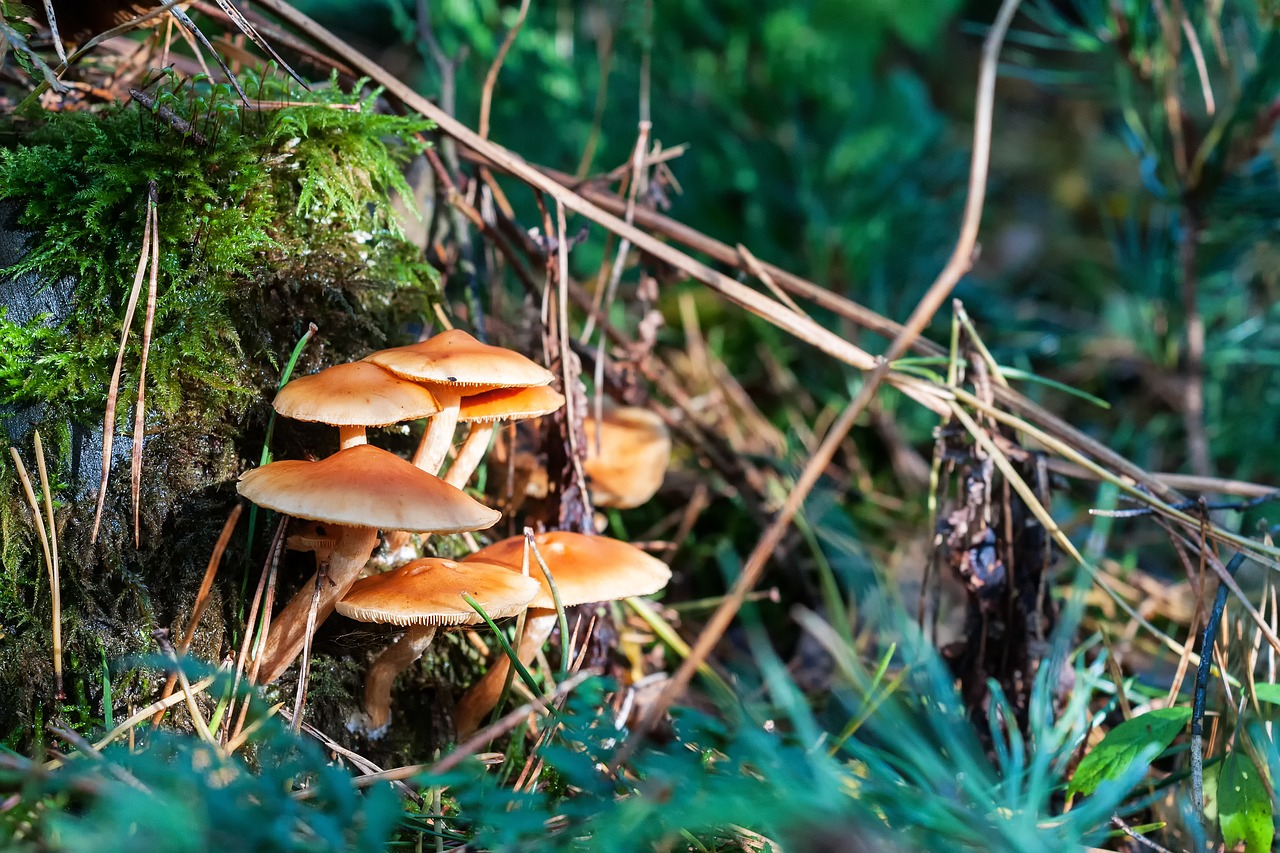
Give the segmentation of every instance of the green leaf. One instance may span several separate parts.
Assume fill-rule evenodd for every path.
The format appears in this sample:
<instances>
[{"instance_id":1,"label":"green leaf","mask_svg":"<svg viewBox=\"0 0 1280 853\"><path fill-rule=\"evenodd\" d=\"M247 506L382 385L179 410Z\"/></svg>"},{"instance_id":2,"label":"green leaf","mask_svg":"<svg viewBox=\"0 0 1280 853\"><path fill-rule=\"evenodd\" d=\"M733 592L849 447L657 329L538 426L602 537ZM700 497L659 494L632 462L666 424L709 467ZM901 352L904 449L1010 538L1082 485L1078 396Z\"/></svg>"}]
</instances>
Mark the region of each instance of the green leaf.
<instances>
[{"instance_id":1,"label":"green leaf","mask_svg":"<svg viewBox=\"0 0 1280 853\"><path fill-rule=\"evenodd\" d=\"M1280 684L1272 683L1260 683L1255 685L1255 696L1259 702L1266 702L1280 705Z\"/></svg>"},{"instance_id":2,"label":"green leaf","mask_svg":"<svg viewBox=\"0 0 1280 853\"><path fill-rule=\"evenodd\" d=\"M1204 765L1202 776L1203 792L1203 812L1205 820L1211 823L1218 823L1219 819L1218 797L1219 781L1222 768L1222 762L1210 762Z\"/></svg>"},{"instance_id":3,"label":"green leaf","mask_svg":"<svg viewBox=\"0 0 1280 853\"><path fill-rule=\"evenodd\" d=\"M1188 706L1155 710L1122 723L1109 732L1099 744L1083 758L1073 776L1068 789L1069 794L1090 794L1103 782L1117 777L1129 769L1145 751L1153 757L1169 745L1190 719L1191 710ZM1158 749L1150 750L1155 745Z\"/></svg>"},{"instance_id":4,"label":"green leaf","mask_svg":"<svg viewBox=\"0 0 1280 853\"><path fill-rule=\"evenodd\" d=\"M1219 821L1226 847L1231 848L1241 841L1245 842L1246 853L1263 853L1270 850L1274 834L1271 799L1261 774L1252 760L1243 750L1235 749L1224 760L1218 786Z\"/></svg>"}]
</instances>

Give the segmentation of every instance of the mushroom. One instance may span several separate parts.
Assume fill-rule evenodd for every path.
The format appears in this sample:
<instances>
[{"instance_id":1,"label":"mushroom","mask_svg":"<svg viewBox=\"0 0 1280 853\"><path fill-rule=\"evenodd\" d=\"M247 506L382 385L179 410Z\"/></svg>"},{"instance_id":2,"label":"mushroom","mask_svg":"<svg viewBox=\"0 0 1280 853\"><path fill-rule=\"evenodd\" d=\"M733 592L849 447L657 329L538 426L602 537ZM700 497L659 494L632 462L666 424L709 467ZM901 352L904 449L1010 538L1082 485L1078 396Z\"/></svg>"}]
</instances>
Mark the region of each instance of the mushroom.
<instances>
[{"instance_id":1,"label":"mushroom","mask_svg":"<svg viewBox=\"0 0 1280 853\"><path fill-rule=\"evenodd\" d=\"M522 388L503 388L463 398L460 403L458 421L472 423L467 438L458 450L444 480L457 488L463 488L483 458L498 421L512 421L534 418L549 414L561 408L565 401L564 396L546 385Z\"/></svg>"},{"instance_id":2,"label":"mushroom","mask_svg":"<svg viewBox=\"0 0 1280 853\"><path fill-rule=\"evenodd\" d=\"M488 528L499 520L500 514L387 451L365 444L349 448L318 461L279 460L243 474L238 485L239 493L260 506L299 518L328 522L336 535L324 571L329 581L320 587L315 624L322 622L355 581L377 543L378 528L424 532L459 532ZM279 676L299 654L306 639L306 620L313 601L314 576L274 619L260 655L259 683L268 683Z\"/></svg>"},{"instance_id":3,"label":"mushroom","mask_svg":"<svg viewBox=\"0 0 1280 853\"><path fill-rule=\"evenodd\" d=\"M286 539L285 544L286 549L302 552L313 552L318 566L323 565L328 559L336 542L336 531L329 528L322 522L310 520L303 524L293 529Z\"/></svg>"},{"instance_id":4,"label":"mushroom","mask_svg":"<svg viewBox=\"0 0 1280 853\"><path fill-rule=\"evenodd\" d=\"M432 418L413 459L414 465L433 474L438 471L452 442L461 397L505 387L547 386L554 378L551 372L516 352L482 343L464 331L449 330L419 343L376 352L364 358L400 377L427 385L441 404L441 411Z\"/></svg>"},{"instance_id":5,"label":"mushroom","mask_svg":"<svg viewBox=\"0 0 1280 853\"><path fill-rule=\"evenodd\" d=\"M272 404L280 415L294 419L339 426L340 450L367 443L366 426L382 426L427 417L441 410L441 406L428 389L416 383L403 380L376 365L364 362L337 365L290 382L280 390Z\"/></svg>"},{"instance_id":6,"label":"mushroom","mask_svg":"<svg viewBox=\"0 0 1280 853\"><path fill-rule=\"evenodd\" d=\"M627 543L607 537L557 531L535 535L534 541L551 574L562 605L567 606L651 594L664 588L672 575L666 564ZM478 730L500 698L510 664L509 658L502 657L460 699L455 710L455 727L459 738L464 738ZM521 663L529 663L548 637L557 620L554 595L540 566L531 554L528 563L531 576L539 582L540 591L528 604L529 612L517 656ZM502 540L476 552L462 561L465 566L474 561L499 565L515 572L523 571L526 537L517 536Z\"/></svg>"},{"instance_id":7,"label":"mushroom","mask_svg":"<svg viewBox=\"0 0 1280 853\"><path fill-rule=\"evenodd\" d=\"M587 446L587 456L582 467L590 479L590 491L593 504L600 507L634 508L648 501L661 486L670 460L671 442L668 430L659 416L645 408L623 407L606 411L598 424L593 417L584 418L583 423Z\"/></svg>"},{"instance_id":8,"label":"mushroom","mask_svg":"<svg viewBox=\"0 0 1280 853\"><path fill-rule=\"evenodd\" d=\"M368 672L365 687L365 711L370 734L380 733L389 722L392 686L397 676L415 662L431 644L438 627L481 623L483 618L461 597L468 592L492 619L502 618L521 612L540 590L536 581L498 566L478 562L460 563L442 558L421 558L388 572L365 578L357 582L336 606L339 613L359 621L407 626L404 635L378 655Z\"/></svg>"}]
</instances>

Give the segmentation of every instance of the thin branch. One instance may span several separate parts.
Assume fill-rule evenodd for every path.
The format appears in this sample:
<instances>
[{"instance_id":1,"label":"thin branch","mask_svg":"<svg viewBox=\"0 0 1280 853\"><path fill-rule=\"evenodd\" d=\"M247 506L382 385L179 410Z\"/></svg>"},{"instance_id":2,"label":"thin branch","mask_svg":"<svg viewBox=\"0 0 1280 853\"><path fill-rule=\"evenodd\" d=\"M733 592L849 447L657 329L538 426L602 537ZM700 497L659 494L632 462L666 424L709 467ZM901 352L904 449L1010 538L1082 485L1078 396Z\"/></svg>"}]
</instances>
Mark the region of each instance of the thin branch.
<instances>
[{"instance_id":1,"label":"thin branch","mask_svg":"<svg viewBox=\"0 0 1280 853\"><path fill-rule=\"evenodd\" d=\"M297 688L291 726L294 732L298 732L304 714L312 652L312 644L322 586L328 581L327 567L322 565L316 574L312 597L306 623L306 637L302 651Z\"/></svg>"},{"instance_id":2,"label":"thin branch","mask_svg":"<svg viewBox=\"0 0 1280 853\"><path fill-rule=\"evenodd\" d=\"M33 520L42 547L51 587L55 584L53 559L50 548L50 543L41 516L39 507L31 481L20 455L16 447L10 446L10 451L26 497L32 512ZM59 695L61 692L61 666L60 655L55 655L55 668L58 681L57 688Z\"/></svg>"},{"instance_id":3,"label":"thin branch","mask_svg":"<svg viewBox=\"0 0 1280 853\"><path fill-rule=\"evenodd\" d=\"M1162 846L1140 834L1133 829L1120 818L1118 814L1112 816L1111 823L1119 829L1127 836L1140 845L1157 853L1173 853L1170 850Z\"/></svg>"},{"instance_id":4,"label":"thin branch","mask_svg":"<svg viewBox=\"0 0 1280 853\"><path fill-rule=\"evenodd\" d=\"M1181 19L1182 28L1187 38L1189 46L1200 81L1207 115L1212 118L1216 111L1215 100L1205 58L1195 30L1188 16L1184 13Z\"/></svg>"},{"instance_id":5,"label":"thin branch","mask_svg":"<svg viewBox=\"0 0 1280 853\"><path fill-rule=\"evenodd\" d=\"M1185 329L1186 355L1184 367L1183 416L1184 426L1187 436L1189 462L1193 473L1198 476L1210 476L1212 472L1211 454L1204 418L1204 360L1206 344L1205 322L1198 303L1198 284L1197 263L1202 224L1192 204L1184 202L1178 250Z\"/></svg>"},{"instance_id":6,"label":"thin branch","mask_svg":"<svg viewBox=\"0 0 1280 853\"><path fill-rule=\"evenodd\" d=\"M532 0L522 0L515 23L506 35L497 53L486 74L482 92L478 126L478 133L483 138L488 138L492 97L501 68L510 49L523 26Z\"/></svg>"},{"instance_id":7,"label":"thin branch","mask_svg":"<svg viewBox=\"0 0 1280 853\"><path fill-rule=\"evenodd\" d=\"M188 32L213 54L216 61L245 104L249 104L250 100L244 91L234 74L207 38L186 13L179 6L175 6L169 11Z\"/></svg>"},{"instance_id":8,"label":"thin branch","mask_svg":"<svg viewBox=\"0 0 1280 853\"><path fill-rule=\"evenodd\" d=\"M1192 799L1197 810L1202 812L1204 807L1203 778L1203 722L1206 700L1206 692L1212 655L1210 655L1227 599L1228 585L1224 582L1218 588L1211 611L1202 634L1200 659L1196 674L1193 698L1193 713L1191 725ZM1234 575L1245 559L1245 552L1238 552L1226 565L1223 576L1223 580Z\"/></svg>"},{"instance_id":9,"label":"thin branch","mask_svg":"<svg viewBox=\"0 0 1280 853\"><path fill-rule=\"evenodd\" d=\"M841 295L774 265L761 262L761 266L782 288L864 328L890 339L901 331L901 325ZM634 225L707 256L719 263L753 274L738 249L649 208L638 206L633 211ZM538 171L577 193L596 206L617 216L623 216L628 206L627 200L569 175L538 165ZM913 349L925 355L945 356L945 349L926 339L918 339L911 344ZM476 150L466 150L464 155L488 166L508 171ZM629 162L623 168L631 168Z\"/></svg>"},{"instance_id":10,"label":"thin branch","mask_svg":"<svg viewBox=\"0 0 1280 853\"><path fill-rule=\"evenodd\" d=\"M594 324L597 316L609 313L625 264L625 260L631 249L631 242L624 237L620 242L611 268L606 287L597 290L580 339L584 343L588 342L594 330ZM638 133L631 160L631 171L624 220L629 226L633 223L636 205L636 199L644 174L644 164L651 126L650 122L642 121L638 127ZM602 335L599 352L603 353L604 339Z\"/></svg>"},{"instance_id":11,"label":"thin branch","mask_svg":"<svg viewBox=\"0 0 1280 853\"><path fill-rule=\"evenodd\" d=\"M65 65L67 62L67 56L65 48L59 32L55 13L52 4L52 0L43 0L43 3L52 38L59 61Z\"/></svg>"},{"instance_id":12,"label":"thin branch","mask_svg":"<svg viewBox=\"0 0 1280 853\"><path fill-rule=\"evenodd\" d=\"M52 492L48 475L43 445L38 429L34 434L34 446L47 518L49 534L49 548L51 559L49 570L51 591L52 633L56 697L59 701L65 698L63 683L61 619L60 569L57 530L52 501Z\"/></svg>"},{"instance_id":13,"label":"thin branch","mask_svg":"<svg viewBox=\"0 0 1280 853\"><path fill-rule=\"evenodd\" d=\"M157 304L159 253L157 186L153 180L148 188L148 213L150 218L151 254L148 292L142 337L137 397L131 454L131 477L135 546L140 548L140 499L143 447L145 439L145 402L146 372Z\"/></svg>"},{"instance_id":14,"label":"thin branch","mask_svg":"<svg viewBox=\"0 0 1280 853\"><path fill-rule=\"evenodd\" d=\"M104 507L111 465L112 449L115 425L115 416L119 386L128 337L150 256L149 250L151 242L152 224L151 210L152 198L149 193L139 261L122 325L120 346L109 384L103 430L102 469L99 491L91 535L91 544L95 544Z\"/></svg>"},{"instance_id":15,"label":"thin branch","mask_svg":"<svg viewBox=\"0 0 1280 853\"><path fill-rule=\"evenodd\" d=\"M238 29L282 68L287 73L306 90L310 91L310 87L307 83L276 51L233 4L227 0L214 0L217 4Z\"/></svg>"}]
</instances>

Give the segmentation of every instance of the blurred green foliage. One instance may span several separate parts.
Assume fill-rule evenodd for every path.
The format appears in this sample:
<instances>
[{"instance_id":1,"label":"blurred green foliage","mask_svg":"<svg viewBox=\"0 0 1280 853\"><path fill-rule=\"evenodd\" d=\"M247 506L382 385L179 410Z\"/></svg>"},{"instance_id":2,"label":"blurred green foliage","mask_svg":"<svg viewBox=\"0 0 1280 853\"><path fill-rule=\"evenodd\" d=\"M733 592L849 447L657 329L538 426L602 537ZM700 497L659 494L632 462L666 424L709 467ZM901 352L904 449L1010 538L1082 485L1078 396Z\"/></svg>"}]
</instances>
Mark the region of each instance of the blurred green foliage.
<instances>
[{"instance_id":1,"label":"blurred green foliage","mask_svg":"<svg viewBox=\"0 0 1280 853\"><path fill-rule=\"evenodd\" d=\"M625 164L635 143L645 84L654 137L668 147L686 143L690 148L672 167L687 193L673 200L672 216L729 243L744 242L760 257L845 290L857 283L856 297L876 307L899 311L932 275L936 252L949 247L966 160L953 146L926 80L912 65L927 62L959 0L913 0L905 3L859 0L819 0L770 9L742 0L532 3L527 20L505 60L493 99L491 137L534 162L577 173L589 148L591 174ZM485 74L518 10L491 0L452 0L431 5L431 30L445 55L457 59L456 115L475 127ZM420 37L414 0L368 3L354 35L379 46L372 53L386 61L410 62L407 78L431 97L441 95L440 75ZM298 5L350 34L352 22L345 3L311 0Z\"/></svg>"},{"instance_id":2,"label":"blurred green foliage","mask_svg":"<svg viewBox=\"0 0 1280 853\"><path fill-rule=\"evenodd\" d=\"M492 768L472 759L450 771L410 780L425 802L415 807L384 784L357 789L313 741L295 737L258 702L248 722L261 721L248 749L231 758L191 737L139 730L136 750L117 742L95 757L78 750L60 767L47 768L0 751L0 790L8 795L0 815L0 837L14 850L180 851L222 849L261 851L415 849L435 843L486 850L734 850L750 843L778 843L785 849L826 849L850 839L880 850L934 849L943 844L963 849L1022 851L1072 849L1106 834L1109 819L1143 775L1133 767L1065 815L1057 809L1066 770L1095 717L1089 708L1106 672L1103 658L1089 664L1068 652L1060 635L1052 661L1036 679L1032 738L1005 730L993 708L994 755L988 755L971 726L945 665L894 610L869 604L868 614L901 643L870 650L894 662L892 680L859 664L857 650L809 613L800 617L832 650L841 669L835 688L823 704L799 692L758 627L749 632L755 663L736 672L743 704L708 712L678 709L668 738L642 746L620 776L605 771L628 732L615 728L612 700L616 686L595 677L569 695L555 733L537 754L546 763L535 789L513 790L509 776L519 771L519 761ZM1067 704L1053 699L1063 668L1078 686ZM432 821L432 796L443 790L443 821ZM834 738L837 727L853 735Z\"/></svg>"},{"instance_id":3,"label":"blurred green foliage","mask_svg":"<svg viewBox=\"0 0 1280 853\"><path fill-rule=\"evenodd\" d=\"M81 752L60 768L49 772L0 751L0 788L20 791L0 816L0 842L8 851L96 851L122 853L144 849L165 853L228 850L279 853L290 851L381 851L402 817L398 797L387 784L358 792L343 769L333 765L316 742L296 738L289 729L272 720L256 738L252 757L233 756L192 736L163 731L152 732L136 750L119 741L94 756ZM310 790L307 800L295 798L292 787L303 780Z\"/></svg>"}]
</instances>

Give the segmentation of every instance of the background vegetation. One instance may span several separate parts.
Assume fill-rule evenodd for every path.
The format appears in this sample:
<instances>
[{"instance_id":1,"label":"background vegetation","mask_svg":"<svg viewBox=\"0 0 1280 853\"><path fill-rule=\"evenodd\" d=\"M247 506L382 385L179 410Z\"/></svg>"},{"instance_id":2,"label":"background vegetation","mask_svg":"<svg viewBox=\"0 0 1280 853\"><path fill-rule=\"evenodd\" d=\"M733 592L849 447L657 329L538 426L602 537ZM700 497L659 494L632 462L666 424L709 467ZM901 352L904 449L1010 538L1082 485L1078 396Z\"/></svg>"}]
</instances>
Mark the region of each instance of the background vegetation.
<instances>
[{"instance_id":1,"label":"background vegetation","mask_svg":"<svg viewBox=\"0 0 1280 853\"><path fill-rule=\"evenodd\" d=\"M676 576L653 619L619 606L620 651L600 651L604 673L568 690L558 728L518 727L464 762L435 764L448 739L434 714L479 667L458 643L427 662L399 698L401 735L374 745L341 732L365 649L340 629L321 640L308 714L327 752L255 703L256 734L236 756L166 729L100 743L123 712L155 697L145 641L106 646L83 614L68 703L38 699L13 710L0 776L0 832L31 849L205 849L213 845L265 850L418 848L785 849L1271 849L1277 751L1272 505L1249 503L1280 475L1269 440L1278 430L1275 123L1280 114L1280 30L1268 3L1024 0L1002 48L979 257L926 333L947 355L894 365L963 394L976 426L932 413L886 385L827 467L772 556L764 596L743 606L703 679L639 751L624 706L652 703L630 674L674 670L788 494L831 423L866 378L644 253L631 253L607 318L636 348L618 346L602 391L647 401L675 423L678 462L656 501L607 518L611 535L663 543ZM480 126L487 74L516 26L493 91L487 136L585 192L619 190L643 120L659 150L688 147L650 172L640 204L896 321L907 319L955 246L968 182L981 43L998 4L949 0L821 0L769 8L733 0L530 3L527 9L485 1L350 3L295 3L470 127ZM193 479L220 511L198 537L178 541L164 506L155 510L156 560L180 550L189 568L166 577L175 599L130 628L182 618L227 502L229 471L263 446L265 399L306 319L297 309L246 318L245 306L270 304L251 283L328 232L337 258L362 257L349 232L385 233L389 251L362 276L299 263L272 285L308 311L325 304L326 349L307 351L301 370L361 353L358 325L393 339L431 323L432 266L442 269L443 309L461 326L486 318L512 337L533 340L517 263L492 235L447 222L444 194L420 159L403 187L377 146L396 135L409 156L424 123L364 113L321 129L310 112L286 110L223 135L213 157L239 158L239 184L205 189L209 159L123 111L94 110L10 127L0 169L4 197L29 197L79 179L27 208L44 241L10 274L78 275L80 296L112 307L56 327L2 321L0 383L9 406L48 405L65 516L75 519L71 422L99 412L138 233L119 243L98 239L140 202L140 172L195 188L163 224L176 319L197 316L255 344L187 348L194 332L176 323L155 406L171 418L199 383L203 430L220 430L235 447ZM47 688L47 606L35 539L7 467L1 651ZM301 166L360 160L368 177L335 203L272 171L273 156L314 134L368 147ZM498 173L526 263L542 287L549 219L527 185ZM604 284L618 240L595 222L569 217L571 277L588 293ZM1134 511L1133 481L1209 497L1202 516ZM433 150L476 208L500 206L472 163L439 133ZM999 599L1027 619L1006 621L980 590L1006 573L1026 590L1029 572L1044 572L1045 599ZM351 776L332 762L345 748L405 770L408 790ZM802 303L808 316L875 354L888 343L827 304ZM113 595L156 582L117 535ZM424 216L401 241L385 198L399 188L425 201ZM1000 395L998 377L1080 432L1035 434L1047 418ZM242 631L240 571L218 581L230 634ZM992 558L967 533L1016 523L1039 535L1035 542L1001 532ZM194 227L211 246L225 229L227 253L185 254ZM1027 665L1001 669L984 644L1025 651ZM109 152L128 152L125 188L113 195ZM276 450L299 455L314 435L285 431ZM1077 449L1107 470L1090 476L1064 463ZM178 87L173 103L191 116L211 109ZM261 550L234 545L227 558L246 572ZM1148 481L1114 462L1183 477ZM580 347L590 388L594 337ZM284 99L324 97L278 83ZM229 89L209 98L239 116ZM734 275L770 293L741 261ZM1015 489L1025 479L1049 512ZM103 244L113 258L75 256Z\"/></svg>"}]
</instances>

